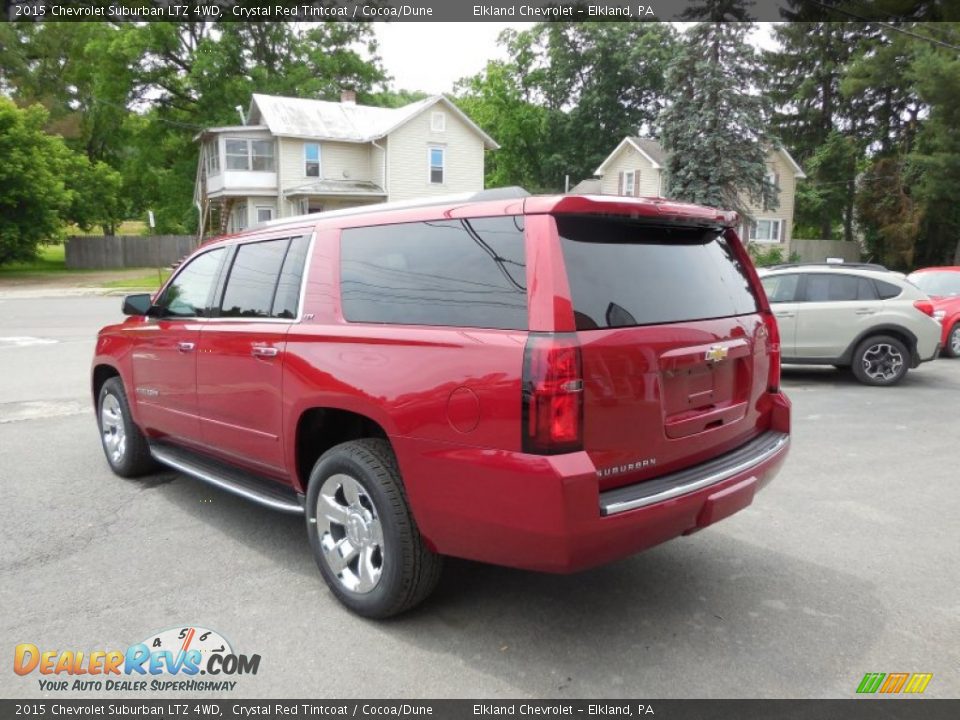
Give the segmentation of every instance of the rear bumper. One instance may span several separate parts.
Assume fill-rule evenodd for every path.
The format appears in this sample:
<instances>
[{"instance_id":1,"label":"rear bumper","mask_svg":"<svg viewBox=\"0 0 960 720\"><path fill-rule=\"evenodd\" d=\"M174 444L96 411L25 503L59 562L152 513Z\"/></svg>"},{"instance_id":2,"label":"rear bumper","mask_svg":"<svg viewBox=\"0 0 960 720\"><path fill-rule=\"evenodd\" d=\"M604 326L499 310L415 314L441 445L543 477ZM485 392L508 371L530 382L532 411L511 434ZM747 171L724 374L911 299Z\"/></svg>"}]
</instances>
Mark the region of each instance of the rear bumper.
<instances>
[{"instance_id":1,"label":"rear bumper","mask_svg":"<svg viewBox=\"0 0 960 720\"><path fill-rule=\"evenodd\" d=\"M600 494L596 470L585 452L549 457L460 447L456 449L427 441L396 437L395 443L413 511L424 538L438 553L531 570L566 573L604 564L633 554L679 536L690 534L729 516L751 504L755 494L775 476L789 451L789 401L779 394L772 429L730 453L693 468Z\"/></svg>"}]
</instances>

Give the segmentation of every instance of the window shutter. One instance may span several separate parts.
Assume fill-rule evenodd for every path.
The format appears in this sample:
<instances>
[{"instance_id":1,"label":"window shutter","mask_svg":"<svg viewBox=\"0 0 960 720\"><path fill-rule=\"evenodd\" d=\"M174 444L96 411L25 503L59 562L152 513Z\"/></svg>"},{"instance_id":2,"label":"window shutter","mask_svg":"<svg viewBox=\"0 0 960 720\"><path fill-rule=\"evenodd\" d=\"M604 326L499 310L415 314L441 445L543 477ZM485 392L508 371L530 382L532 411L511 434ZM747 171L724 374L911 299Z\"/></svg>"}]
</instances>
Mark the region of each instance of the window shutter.
<instances>
[{"instance_id":1,"label":"window shutter","mask_svg":"<svg viewBox=\"0 0 960 720\"><path fill-rule=\"evenodd\" d=\"M620 171L618 175L618 187L617 194L622 196L624 185L624 172Z\"/></svg>"},{"instance_id":2,"label":"window shutter","mask_svg":"<svg viewBox=\"0 0 960 720\"><path fill-rule=\"evenodd\" d=\"M634 196L637 197L641 196L640 190L640 186L641 170L637 168L634 172Z\"/></svg>"}]
</instances>

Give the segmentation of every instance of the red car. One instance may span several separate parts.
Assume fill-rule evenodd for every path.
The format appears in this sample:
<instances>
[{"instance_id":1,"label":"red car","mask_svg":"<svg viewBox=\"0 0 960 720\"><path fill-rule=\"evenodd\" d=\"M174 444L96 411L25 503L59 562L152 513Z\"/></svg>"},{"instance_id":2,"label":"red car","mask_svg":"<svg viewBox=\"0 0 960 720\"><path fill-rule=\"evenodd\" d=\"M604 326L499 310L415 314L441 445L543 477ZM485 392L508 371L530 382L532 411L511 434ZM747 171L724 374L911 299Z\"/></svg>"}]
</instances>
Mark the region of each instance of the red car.
<instances>
[{"instance_id":1,"label":"red car","mask_svg":"<svg viewBox=\"0 0 960 720\"><path fill-rule=\"evenodd\" d=\"M128 319L99 332L91 379L103 447L113 472L130 478L163 464L277 510L303 515L319 568L334 594L354 612L383 618L417 604L434 589L443 554L538 571L566 573L606 563L708 526L746 507L784 462L789 446L790 403L781 391L778 329L757 276L737 236L735 214L655 199L567 196L541 197L501 191L410 205L373 206L282 220L200 247L156 295L129 295L122 308Z\"/></svg>"},{"instance_id":2,"label":"red car","mask_svg":"<svg viewBox=\"0 0 960 720\"><path fill-rule=\"evenodd\" d=\"M919 269L911 274L907 278L930 297L934 306L934 317L942 323L943 331L941 343L944 355L953 358L960 358L960 266L945 266Z\"/></svg>"}]
</instances>

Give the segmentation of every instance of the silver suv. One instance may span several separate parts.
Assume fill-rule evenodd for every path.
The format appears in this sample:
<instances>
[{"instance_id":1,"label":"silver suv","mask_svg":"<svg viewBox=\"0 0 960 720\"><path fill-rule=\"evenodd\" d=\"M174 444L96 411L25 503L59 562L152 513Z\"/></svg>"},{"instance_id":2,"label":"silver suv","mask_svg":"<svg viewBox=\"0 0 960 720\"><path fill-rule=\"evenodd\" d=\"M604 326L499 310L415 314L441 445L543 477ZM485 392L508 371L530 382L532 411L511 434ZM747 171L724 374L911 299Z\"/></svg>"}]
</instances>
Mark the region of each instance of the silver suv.
<instances>
[{"instance_id":1,"label":"silver suv","mask_svg":"<svg viewBox=\"0 0 960 720\"><path fill-rule=\"evenodd\" d=\"M914 285L896 274L879 269L846 265L795 265L760 270L761 279L779 325L783 363L822 364L851 368L857 379L866 384L884 386L897 384L910 368L934 359L938 354L942 328L933 316L934 308L928 297Z\"/></svg>"}]
</instances>

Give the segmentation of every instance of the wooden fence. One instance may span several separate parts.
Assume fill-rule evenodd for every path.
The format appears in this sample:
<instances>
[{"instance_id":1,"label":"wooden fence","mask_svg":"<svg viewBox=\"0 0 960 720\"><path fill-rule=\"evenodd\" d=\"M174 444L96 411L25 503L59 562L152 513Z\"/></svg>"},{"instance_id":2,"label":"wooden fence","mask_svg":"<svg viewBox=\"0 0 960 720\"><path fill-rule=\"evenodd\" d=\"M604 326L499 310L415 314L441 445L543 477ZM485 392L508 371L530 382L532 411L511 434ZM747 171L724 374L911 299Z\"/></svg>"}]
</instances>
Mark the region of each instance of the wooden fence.
<instances>
[{"instance_id":1,"label":"wooden fence","mask_svg":"<svg viewBox=\"0 0 960 720\"><path fill-rule=\"evenodd\" d=\"M155 235L153 236L81 236L69 237L66 242L65 253L66 267L73 269L97 269L169 266L194 250L198 245L198 239L192 235Z\"/></svg>"}]
</instances>

